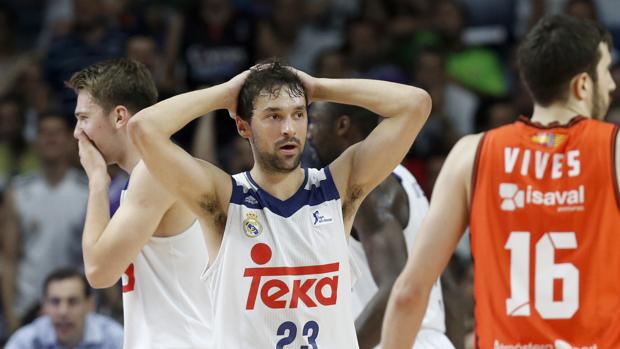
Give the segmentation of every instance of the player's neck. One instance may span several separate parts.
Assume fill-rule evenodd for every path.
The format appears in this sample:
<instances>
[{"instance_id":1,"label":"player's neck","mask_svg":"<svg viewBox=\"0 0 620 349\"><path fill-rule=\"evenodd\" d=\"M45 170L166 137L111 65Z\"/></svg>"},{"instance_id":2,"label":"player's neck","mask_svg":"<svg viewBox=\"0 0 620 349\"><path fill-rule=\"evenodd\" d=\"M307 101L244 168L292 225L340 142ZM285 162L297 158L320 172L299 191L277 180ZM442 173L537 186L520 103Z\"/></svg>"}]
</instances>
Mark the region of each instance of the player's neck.
<instances>
[{"instance_id":1,"label":"player's neck","mask_svg":"<svg viewBox=\"0 0 620 349\"><path fill-rule=\"evenodd\" d=\"M130 174L141 159L139 154L130 142L123 149L125 150L121 153L117 163L119 167L129 174Z\"/></svg>"},{"instance_id":2,"label":"player's neck","mask_svg":"<svg viewBox=\"0 0 620 349\"><path fill-rule=\"evenodd\" d=\"M250 172L253 180L264 190L273 196L281 200L285 200L294 195L302 184L305 178L305 173L303 169L299 167L288 173L273 172L264 170L256 163Z\"/></svg>"},{"instance_id":3,"label":"player's neck","mask_svg":"<svg viewBox=\"0 0 620 349\"><path fill-rule=\"evenodd\" d=\"M547 107L536 105L534 107L534 111L531 118L531 121L544 125L548 125L552 123L558 123L562 125L568 124L573 118L580 115L583 116L590 117L587 110L580 106L573 106L566 104L554 104Z\"/></svg>"}]
</instances>

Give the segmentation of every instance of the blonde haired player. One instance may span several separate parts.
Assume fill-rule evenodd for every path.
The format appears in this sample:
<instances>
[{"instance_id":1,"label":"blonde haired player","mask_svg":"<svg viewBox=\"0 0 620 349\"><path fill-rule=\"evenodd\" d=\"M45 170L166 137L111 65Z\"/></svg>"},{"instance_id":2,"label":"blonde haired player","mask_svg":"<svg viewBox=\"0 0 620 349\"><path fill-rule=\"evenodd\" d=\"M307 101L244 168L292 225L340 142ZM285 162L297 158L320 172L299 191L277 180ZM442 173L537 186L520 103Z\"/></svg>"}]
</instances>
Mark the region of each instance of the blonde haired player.
<instances>
[{"instance_id":1,"label":"blonde haired player","mask_svg":"<svg viewBox=\"0 0 620 349\"><path fill-rule=\"evenodd\" d=\"M77 93L75 136L78 140L80 160L89 178L89 199L83 237L83 250L86 278L94 288L111 287L122 277L124 320L124 347L128 349L173 348L207 348L208 330L207 311L209 307L200 275L208 260L204 237L194 214L162 187L149 172L129 139L127 125L133 114L155 103L157 98L157 91L150 72L140 63L125 59L119 59L94 64L74 74L68 83ZM106 166L116 164L131 175L118 210L110 218L108 192L110 181Z\"/></svg>"}]
</instances>

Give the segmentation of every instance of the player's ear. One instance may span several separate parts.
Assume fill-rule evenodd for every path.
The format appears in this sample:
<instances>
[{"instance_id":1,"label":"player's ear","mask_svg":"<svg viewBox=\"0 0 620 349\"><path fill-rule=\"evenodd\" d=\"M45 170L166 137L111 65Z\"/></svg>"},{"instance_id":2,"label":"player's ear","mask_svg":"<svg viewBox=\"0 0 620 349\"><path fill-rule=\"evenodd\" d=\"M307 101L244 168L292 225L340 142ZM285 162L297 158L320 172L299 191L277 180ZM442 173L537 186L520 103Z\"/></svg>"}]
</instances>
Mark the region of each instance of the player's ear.
<instances>
[{"instance_id":1,"label":"player's ear","mask_svg":"<svg viewBox=\"0 0 620 349\"><path fill-rule=\"evenodd\" d=\"M349 132L351 127L351 120L350 116L346 115L341 115L336 121L335 127L336 133L337 135L342 136Z\"/></svg>"},{"instance_id":2,"label":"player's ear","mask_svg":"<svg viewBox=\"0 0 620 349\"><path fill-rule=\"evenodd\" d=\"M114 123L116 127L120 129L121 128L127 125L131 116L130 112L129 112L125 106L119 105L115 107L114 107L112 111Z\"/></svg>"},{"instance_id":3,"label":"player's ear","mask_svg":"<svg viewBox=\"0 0 620 349\"><path fill-rule=\"evenodd\" d=\"M249 139L251 136L251 128L249 123L240 117L239 116L235 116L235 121L238 133L242 138Z\"/></svg>"},{"instance_id":4,"label":"player's ear","mask_svg":"<svg viewBox=\"0 0 620 349\"><path fill-rule=\"evenodd\" d=\"M573 96L578 100L583 100L587 98L593 86L592 87L593 82L591 78L587 73L583 72L575 76L571 81L570 85Z\"/></svg>"}]
</instances>

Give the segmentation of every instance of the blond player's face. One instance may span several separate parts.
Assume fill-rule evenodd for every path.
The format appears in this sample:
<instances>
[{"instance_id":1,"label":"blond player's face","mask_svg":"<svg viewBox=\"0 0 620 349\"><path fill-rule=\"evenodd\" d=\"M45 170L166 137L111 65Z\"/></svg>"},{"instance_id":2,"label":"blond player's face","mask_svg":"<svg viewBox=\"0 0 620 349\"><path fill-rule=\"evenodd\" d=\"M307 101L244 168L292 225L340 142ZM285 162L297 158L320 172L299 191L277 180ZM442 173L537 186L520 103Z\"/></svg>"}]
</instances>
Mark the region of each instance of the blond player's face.
<instances>
[{"instance_id":1,"label":"blond player's face","mask_svg":"<svg viewBox=\"0 0 620 349\"><path fill-rule=\"evenodd\" d=\"M299 166L307 132L308 124L307 111L304 96L291 97L288 91L282 90L277 96L259 95L254 104L254 109L251 124L251 137L255 158L268 170L279 172L290 172Z\"/></svg>"},{"instance_id":2,"label":"blond player's face","mask_svg":"<svg viewBox=\"0 0 620 349\"><path fill-rule=\"evenodd\" d=\"M592 109L591 114L593 118L602 120L607 113L611 100L611 93L615 90L616 86L610 70L611 62L611 57L607 43L601 43L599 46L599 50L601 57L596 68L597 70L597 75L598 79L595 83L592 95Z\"/></svg>"},{"instance_id":3,"label":"blond player's face","mask_svg":"<svg viewBox=\"0 0 620 349\"><path fill-rule=\"evenodd\" d=\"M80 91L78 95L75 111L75 115L77 120L74 132L75 139L79 133L83 133L93 142L95 146L102 154L107 163L114 163L113 154L117 153L116 148L119 143L115 141L116 135L116 130L113 118L110 114L105 113L104 109L99 105L89 92L85 91Z\"/></svg>"}]
</instances>

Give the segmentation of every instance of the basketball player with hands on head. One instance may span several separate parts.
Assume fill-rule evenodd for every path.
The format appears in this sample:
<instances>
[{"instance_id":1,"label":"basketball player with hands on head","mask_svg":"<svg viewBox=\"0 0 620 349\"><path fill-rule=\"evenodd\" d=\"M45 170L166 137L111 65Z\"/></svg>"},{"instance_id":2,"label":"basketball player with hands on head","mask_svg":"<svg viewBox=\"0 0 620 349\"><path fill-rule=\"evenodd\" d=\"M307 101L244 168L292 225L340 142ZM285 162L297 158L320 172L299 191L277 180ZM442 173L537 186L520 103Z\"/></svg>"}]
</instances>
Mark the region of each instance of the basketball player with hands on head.
<instances>
[{"instance_id":1,"label":"basketball player with hands on head","mask_svg":"<svg viewBox=\"0 0 620 349\"><path fill-rule=\"evenodd\" d=\"M213 336L215 348L358 348L350 305L351 282L347 241L356 211L364 197L389 174L405 155L429 114L431 106L430 96L421 89L383 81L352 79L318 79L275 61L257 66L220 85L179 95L142 110L129 124L130 134L147 167L165 187L182 200L199 218L207 237L210 258L209 267L203 276L213 305ZM307 106L310 101L327 100L364 107L385 118L366 139L350 147L327 167L320 169L302 169L299 165L308 127ZM231 176L209 163L195 159L170 141L170 136L191 121L215 109L228 109L235 120L239 134L250 142L255 161L251 171Z\"/></svg>"},{"instance_id":2,"label":"basketball player with hands on head","mask_svg":"<svg viewBox=\"0 0 620 349\"><path fill-rule=\"evenodd\" d=\"M353 223L353 230L349 239L350 254L360 272L352 291L352 305L360 348L375 348L379 344L382 321L390 292L397 277L404 267L415 236L423 218L428 210L428 201L413 175L403 165L398 165L384 181L368 194L361 204ZM379 117L370 111L356 106L323 102L313 103L310 113L310 125L307 139L314 149L321 164L329 164L350 146L366 138L377 125ZM417 339L413 349L449 349L454 347L446 335L445 315L441 284L438 279L431 292L431 297L424 318L421 333Z\"/></svg>"},{"instance_id":3,"label":"basketball player with hands on head","mask_svg":"<svg viewBox=\"0 0 620 349\"><path fill-rule=\"evenodd\" d=\"M610 93L616 86L610 74L611 56L611 36L597 23L564 16L550 16L542 19L522 41L518 55L521 76L535 103L531 120L523 117L511 124L481 134L463 137L451 151L437 180L428 215L422 224L406 267L394 286L383 326L382 343L385 349L410 348L419 327L432 286L452 254L465 228L469 223L474 264L475 326L475 346L484 349L533 347L563 349L584 348L612 349L620 347L620 266L618 223L620 219L620 196L618 192L619 143L617 126L600 121L609 107Z\"/></svg>"},{"instance_id":4,"label":"basketball player with hands on head","mask_svg":"<svg viewBox=\"0 0 620 349\"><path fill-rule=\"evenodd\" d=\"M86 277L92 287L101 288L112 286L123 277L124 348L204 348L208 346L208 323L206 318L208 303L200 276L208 260L204 237L194 214L174 197L150 174L130 140L127 125L133 114L157 101L156 87L150 72L140 63L125 59L117 59L94 64L73 75L68 84L78 95L75 113L77 120L74 135L78 139L80 161L89 178L89 198L82 242ZM110 182L106 166L116 164L131 175L121 203L114 216L110 218L108 193Z\"/></svg>"}]
</instances>

